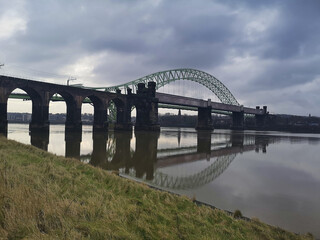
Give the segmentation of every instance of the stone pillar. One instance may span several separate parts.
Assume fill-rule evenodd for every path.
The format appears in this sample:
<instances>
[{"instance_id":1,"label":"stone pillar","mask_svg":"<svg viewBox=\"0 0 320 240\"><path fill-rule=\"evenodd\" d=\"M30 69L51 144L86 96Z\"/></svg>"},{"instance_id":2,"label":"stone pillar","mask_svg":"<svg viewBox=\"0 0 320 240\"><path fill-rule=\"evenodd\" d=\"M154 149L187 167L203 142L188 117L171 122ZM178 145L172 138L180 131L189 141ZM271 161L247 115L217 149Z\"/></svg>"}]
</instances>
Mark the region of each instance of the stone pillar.
<instances>
[{"instance_id":1,"label":"stone pillar","mask_svg":"<svg viewBox=\"0 0 320 240\"><path fill-rule=\"evenodd\" d=\"M265 124L265 122L266 116L264 115L255 115L255 120L256 130L260 130L264 128Z\"/></svg>"},{"instance_id":2,"label":"stone pillar","mask_svg":"<svg viewBox=\"0 0 320 240\"><path fill-rule=\"evenodd\" d=\"M211 105L210 107L199 107L198 110L198 117L196 129L199 130L212 130L214 129L213 124L211 113L212 111Z\"/></svg>"},{"instance_id":3,"label":"stone pillar","mask_svg":"<svg viewBox=\"0 0 320 240\"><path fill-rule=\"evenodd\" d=\"M72 131L77 132L81 132L82 130L81 111L81 102L80 104L72 103L67 103L67 117L65 125L65 131L68 132Z\"/></svg>"},{"instance_id":4,"label":"stone pillar","mask_svg":"<svg viewBox=\"0 0 320 240\"><path fill-rule=\"evenodd\" d=\"M135 152L132 159L133 166L135 169L136 173L136 177L141 178L145 175L147 180L152 180L154 176L154 164L157 160L157 147L159 135L160 135L159 132L155 132L137 131L139 132L135 132L136 142L136 147Z\"/></svg>"},{"instance_id":5,"label":"stone pillar","mask_svg":"<svg viewBox=\"0 0 320 240\"><path fill-rule=\"evenodd\" d=\"M65 134L65 144L66 142L65 149L65 157L75 158L80 160L80 147L82 139L82 132L80 131L75 132L74 129L66 129Z\"/></svg>"},{"instance_id":6,"label":"stone pillar","mask_svg":"<svg viewBox=\"0 0 320 240\"><path fill-rule=\"evenodd\" d=\"M107 115L107 110L105 109L96 109L95 107L94 112L94 117L93 128L93 132L106 132L108 128Z\"/></svg>"},{"instance_id":7,"label":"stone pillar","mask_svg":"<svg viewBox=\"0 0 320 240\"><path fill-rule=\"evenodd\" d=\"M5 86L7 85L7 81L6 83L5 79L2 83L2 77L0 77L0 134L3 135L7 136L8 123L7 118L7 106L8 94L8 90Z\"/></svg>"},{"instance_id":8,"label":"stone pillar","mask_svg":"<svg viewBox=\"0 0 320 240\"><path fill-rule=\"evenodd\" d=\"M49 105L44 102L39 102L35 100L33 100L32 105L32 119L29 125L29 130L31 131L35 131L45 133L45 132L48 133L49 131Z\"/></svg>"},{"instance_id":9,"label":"stone pillar","mask_svg":"<svg viewBox=\"0 0 320 240\"><path fill-rule=\"evenodd\" d=\"M158 100L155 96L155 92L156 84L155 82L149 82L148 84L148 88L145 88L145 84L144 83L140 83L138 84L138 88L137 95L135 99L135 103L137 114L136 119L135 130L160 131L160 126L158 120Z\"/></svg>"},{"instance_id":10,"label":"stone pillar","mask_svg":"<svg viewBox=\"0 0 320 240\"><path fill-rule=\"evenodd\" d=\"M232 129L235 130L244 130L244 114L243 110L239 112L233 112L232 115Z\"/></svg>"},{"instance_id":11,"label":"stone pillar","mask_svg":"<svg viewBox=\"0 0 320 240\"><path fill-rule=\"evenodd\" d=\"M31 145L32 145L38 148L43 150L48 151L49 137L49 132L45 132L33 131L34 130L30 131Z\"/></svg>"},{"instance_id":12,"label":"stone pillar","mask_svg":"<svg viewBox=\"0 0 320 240\"><path fill-rule=\"evenodd\" d=\"M114 130L123 131L132 131L131 114L131 104L129 100L128 102L128 98L129 97L125 98L121 95L121 90L117 88L116 92L119 97L119 99L123 99L118 103L114 102L117 112L117 117L116 122L114 128ZM129 95L131 96L132 93L130 88L127 89Z\"/></svg>"},{"instance_id":13,"label":"stone pillar","mask_svg":"<svg viewBox=\"0 0 320 240\"><path fill-rule=\"evenodd\" d=\"M267 110L267 106L263 106L263 109L262 114L256 114L255 116L256 130L263 130L265 128L266 122ZM258 106L255 108L258 110L261 108Z\"/></svg>"},{"instance_id":14,"label":"stone pillar","mask_svg":"<svg viewBox=\"0 0 320 240\"><path fill-rule=\"evenodd\" d=\"M126 103L122 106L117 106L117 121L115 125L114 130L127 131L132 131L131 114L131 105L130 105L127 103Z\"/></svg>"},{"instance_id":15,"label":"stone pillar","mask_svg":"<svg viewBox=\"0 0 320 240\"><path fill-rule=\"evenodd\" d=\"M7 118L7 102L0 102L0 134L7 136L8 123Z\"/></svg>"}]
</instances>

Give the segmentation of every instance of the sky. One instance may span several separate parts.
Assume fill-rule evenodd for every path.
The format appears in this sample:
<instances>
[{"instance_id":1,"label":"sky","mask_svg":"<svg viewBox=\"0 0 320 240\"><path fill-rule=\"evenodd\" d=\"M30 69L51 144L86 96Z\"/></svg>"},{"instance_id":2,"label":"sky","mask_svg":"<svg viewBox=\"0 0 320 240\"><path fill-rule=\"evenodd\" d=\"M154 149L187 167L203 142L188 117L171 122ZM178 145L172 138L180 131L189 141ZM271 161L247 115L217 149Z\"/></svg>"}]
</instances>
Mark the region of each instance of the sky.
<instances>
[{"instance_id":1,"label":"sky","mask_svg":"<svg viewBox=\"0 0 320 240\"><path fill-rule=\"evenodd\" d=\"M270 0L266 1L248 0L122 0L118 1L96 0L45 0L0 0L0 63L6 64L0 68L0 72L24 76L49 77L54 83L65 84L69 76L74 76L78 79L73 83L80 83L86 86L109 86L127 82L155 72L178 68L191 68L204 71L218 78L233 94L240 103L246 106L267 105L270 112L303 115L320 115L320 0ZM207 99L194 87L188 87L189 95Z\"/></svg>"}]
</instances>

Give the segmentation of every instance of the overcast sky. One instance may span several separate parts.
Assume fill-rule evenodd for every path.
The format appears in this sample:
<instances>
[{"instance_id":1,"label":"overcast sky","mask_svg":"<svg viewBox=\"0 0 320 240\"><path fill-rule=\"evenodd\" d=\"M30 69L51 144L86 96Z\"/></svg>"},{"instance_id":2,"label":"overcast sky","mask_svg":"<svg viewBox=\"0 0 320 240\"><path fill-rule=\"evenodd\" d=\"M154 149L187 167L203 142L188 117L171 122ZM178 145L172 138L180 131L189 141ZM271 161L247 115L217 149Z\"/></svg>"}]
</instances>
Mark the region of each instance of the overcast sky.
<instances>
[{"instance_id":1,"label":"overcast sky","mask_svg":"<svg viewBox=\"0 0 320 240\"><path fill-rule=\"evenodd\" d=\"M65 83L68 76L77 76L77 83L83 83L87 86L107 86L126 82L154 72L177 68L193 68L202 70L216 77L226 85L241 104L249 106L268 105L270 112L320 116L320 0L270 0L266 1L250 0L245 1L233 0L183 0L154 0L150 1L128 0L112 1L100 0L45 0L0 0L0 62L5 64L0 71L13 71L17 74L25 75L30 74L40 76L45 73L53 73L57 83Z\"/></svg>"}]
</instances>

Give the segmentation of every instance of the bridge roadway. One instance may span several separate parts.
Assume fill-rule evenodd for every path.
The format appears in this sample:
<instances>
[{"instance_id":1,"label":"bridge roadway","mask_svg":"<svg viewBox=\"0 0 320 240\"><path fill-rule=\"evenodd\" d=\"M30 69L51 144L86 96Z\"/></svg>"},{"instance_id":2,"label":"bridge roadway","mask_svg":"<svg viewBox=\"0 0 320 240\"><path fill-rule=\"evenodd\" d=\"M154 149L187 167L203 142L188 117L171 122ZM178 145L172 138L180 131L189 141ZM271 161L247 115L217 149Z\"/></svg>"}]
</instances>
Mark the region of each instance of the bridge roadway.
<instances>
[{"instance_id":1,"label":"bridge roadway","mask_svg":"<svg viewBox=\"0 0 320 240\"><path fill-rule=\"evenodd\" d=\"M190 107L203 108L211 107L212 109L224 111L229 112L242 112L246 114L260 115L264 115L265 113L264 109L259 109L240 106L221 103L216 102L212 102L211 100L206 101L206 100L199 99L181 96L157 92L155 96L159 101L159 103L175 105L178 105Z\"/></svg>"},{"instance_id":2,"label":"bridge roadway","mask_svg":"<svg viewBox=\"0 0 320 240\"><path fill-rule=\"evenodd\" d=\"M192 110L197 111L197 107L211 107L213 113L216 109L218 113L225 114L228 112L239 112L243 111L246 114L261 115L265 114L264 113L263 109L259 109L251 108L240 106L221 103L217 102L213 102L200 99L193 98L180 96L176 95L161 93L156 93L156 97L160 101L158 102L164 104L158 107L171 108L179 108L179 106L186 107L185 110ZM26 94L18 93L10 94L10 98L21 99L31 100L30 96ZM52 96L51 101L66 101L62 97ZM82 103L92 103L89 99L85 99ZM163 105L167 103L169 105Z\"/></svg>"}]
</instances>

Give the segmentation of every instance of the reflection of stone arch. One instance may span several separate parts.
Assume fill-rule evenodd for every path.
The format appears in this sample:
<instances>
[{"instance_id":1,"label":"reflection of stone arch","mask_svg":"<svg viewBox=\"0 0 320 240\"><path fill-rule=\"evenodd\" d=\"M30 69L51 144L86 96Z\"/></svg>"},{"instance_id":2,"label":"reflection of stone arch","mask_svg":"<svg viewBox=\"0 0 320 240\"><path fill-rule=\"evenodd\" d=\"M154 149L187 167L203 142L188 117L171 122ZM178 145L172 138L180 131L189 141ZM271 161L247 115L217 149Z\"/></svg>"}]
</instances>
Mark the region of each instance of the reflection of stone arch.
<instances>
[{"instance_id":1,"label":"reflection of stone arch","mask_svg":"<svg viewBox=\"0 0 320 240\"><path fill-rule=\"evenodd\" d=\"M155 171L153 180L149 181L143 180L150 184L157 187L172 189L190 189L204 185L211 182L223 173L229 166L236 156L236 154L230 154L232 155L227 155L219 157L208 167L198 173L187 176L179 177L181 176L172 176L168 174L161 173L160 171ZM132 170L129 174L129 176L135 178L135 174ZM121 172L122 175L126 173Z\"/></svg>"}]
</instances>

